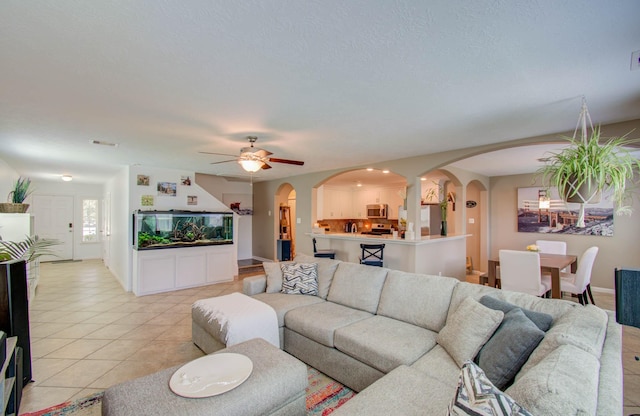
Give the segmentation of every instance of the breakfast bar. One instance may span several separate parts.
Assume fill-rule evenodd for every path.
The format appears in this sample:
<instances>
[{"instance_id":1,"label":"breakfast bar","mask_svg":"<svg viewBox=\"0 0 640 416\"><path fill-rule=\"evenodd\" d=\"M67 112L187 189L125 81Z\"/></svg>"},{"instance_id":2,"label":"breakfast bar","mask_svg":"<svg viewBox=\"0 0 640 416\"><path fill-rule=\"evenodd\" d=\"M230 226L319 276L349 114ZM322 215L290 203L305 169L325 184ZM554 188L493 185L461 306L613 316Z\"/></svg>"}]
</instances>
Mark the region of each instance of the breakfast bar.
<instances>
[{"instance_id":1,"label":"breakfast bar","mask_svg":"<svg viewBox=\"0 0 640 416\"><path fill-rule=\"evenodd\" d=\"M387 235L382 236L351 233L330 233L322 234L310 233L310 238L316 238L319 248L336 250L336 259L344 261L358 263L361 252L360 244L385 244L384 253L384 267L409 272L454 277L460 280L465 281L466 259L466 235L434 236L436 235L419 237L414 240L408 240Z\"/></svg>"}]
</instances>

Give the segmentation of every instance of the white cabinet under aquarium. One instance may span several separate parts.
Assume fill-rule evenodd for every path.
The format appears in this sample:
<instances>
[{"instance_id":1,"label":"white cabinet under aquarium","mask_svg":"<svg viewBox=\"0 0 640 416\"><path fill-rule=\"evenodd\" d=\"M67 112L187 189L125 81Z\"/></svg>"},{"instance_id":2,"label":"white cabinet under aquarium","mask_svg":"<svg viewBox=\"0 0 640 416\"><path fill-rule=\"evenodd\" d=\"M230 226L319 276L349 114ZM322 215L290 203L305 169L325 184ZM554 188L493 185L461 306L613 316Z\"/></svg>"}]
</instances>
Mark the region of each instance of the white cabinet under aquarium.
<instances>
[{"instance_id":1,"label":"white cabinet under aquarium","mask_svg":"<svg viewBox=\"0 0 640 416\"><path fill-rule=\"evenodd\" d=\"M138 211L134 213L133 246L133 291L137 296L176 290L233 280L237 270L236 246L233 240L233 213L225 212L157 211Z\"/></svg>"}]
</instances>

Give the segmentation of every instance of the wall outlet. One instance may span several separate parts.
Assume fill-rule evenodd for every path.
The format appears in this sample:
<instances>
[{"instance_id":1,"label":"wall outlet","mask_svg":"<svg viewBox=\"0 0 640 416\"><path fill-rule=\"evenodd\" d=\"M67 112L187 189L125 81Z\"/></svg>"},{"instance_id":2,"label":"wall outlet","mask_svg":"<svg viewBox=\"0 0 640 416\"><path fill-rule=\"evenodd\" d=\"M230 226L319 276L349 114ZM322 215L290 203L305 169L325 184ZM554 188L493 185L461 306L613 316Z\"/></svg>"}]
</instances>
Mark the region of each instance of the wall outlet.
<instances>
[{"instance_id":1,"label":"wall outlet","mask_svg":"<svg viewBox=\"0 0 640 416\"><path fill-rule=\"evenodd\" d=\"M640 50L632 52L631 59L631 70L639 70L640 68Z\"/></svg>"},{"instance_id":2,"label":"wall outlet","mask_svg":"<svg viewBox=\"0 0 640 416\"><path fill-rule=\"evenodd\" d=\"M468 221L469 224L473 224L475 223L475 219L473 218L469 218Z\"/></svg>"},{"instance_id":3,"label":"wall outlet","mask_svg":"<svg viewBox=\"0 0 640 416\"><path fill-rule=\"evenodd\" d=\"M297 224L301 224L301 218L297 218L296 221Z\"/></svg>"}]
</instances>

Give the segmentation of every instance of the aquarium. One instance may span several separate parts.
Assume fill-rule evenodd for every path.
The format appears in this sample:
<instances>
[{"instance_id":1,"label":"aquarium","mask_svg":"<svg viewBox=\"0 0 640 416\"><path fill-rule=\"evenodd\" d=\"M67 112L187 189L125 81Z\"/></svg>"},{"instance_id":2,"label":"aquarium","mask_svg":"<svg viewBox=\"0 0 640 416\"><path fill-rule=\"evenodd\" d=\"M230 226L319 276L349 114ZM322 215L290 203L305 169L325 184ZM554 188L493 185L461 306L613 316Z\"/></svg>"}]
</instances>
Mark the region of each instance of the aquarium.
<instances>
[{"instance_id":1,"label":"aquarium","mask_svg":"<svg viewBox=\"0 0 640 416\"><path fill-rule=\"evenodd\" d=\"M138 250L215 245L233 244L233 212L204 212L182 211L141 211L134 212L133 219L134 226L133 235L133 247Z\"/></svg>"}]
</instances>

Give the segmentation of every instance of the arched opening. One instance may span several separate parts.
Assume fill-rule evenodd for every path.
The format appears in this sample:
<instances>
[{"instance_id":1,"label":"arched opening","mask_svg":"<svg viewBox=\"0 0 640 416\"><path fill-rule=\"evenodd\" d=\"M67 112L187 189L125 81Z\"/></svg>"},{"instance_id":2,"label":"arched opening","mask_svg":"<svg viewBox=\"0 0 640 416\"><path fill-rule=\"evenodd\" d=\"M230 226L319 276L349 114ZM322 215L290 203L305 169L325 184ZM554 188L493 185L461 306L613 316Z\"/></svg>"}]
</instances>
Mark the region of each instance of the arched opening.
<instances>
[{"instance_id":1,"label":"arched opening","mask_svg":"<svg viewBox=\"0 0 640 416\"><path fill-rule=\"evenodd\" d=\"M276 214L274 217L274 236L276 236L276 245L275 243L276 252L274 257L281 261L291 260L295 257L296 247L296 234L295 230L296 218L296 192L292 185L285 183L279 187L275 195L274 200L275 205L274 210Z\"/></svg>"},{"instance_id":2,"label":"arched opening","mask_svg":"<svg viewBox=\"0 0 640 416\"><path fill-rule=\"evenodd\" d=\"M405 204L407 182L405 177L391 172L378 169L357 169L349 171L342 172L326 179L316 186L313 193L314 199L312 206L312 218L315 227L331 232L352 232L356 233L371 232L378 224L382 224L386 229L398 229L399 214ZM377 216L367 210L367 205L382 205L387 210L381 215Z\"/></svg>"},{"instance_id":3,"label":"arched opening","mask_svg":"<svg viewBox=\"0 0 640 416\"><path fill-rule=\"evenodd\" d=\"M446 203L446 235L460 234L464 232L464 227L462 211L460 205L460 200L463 188L461 183L457 177L445 169L438 169L429 172L421 176L421 235L442 235L443 219L442 203Z\"/></svg>"},{"instance_id":4,"label":"arched opening","mask_svg":"<svg viewBox=\"0 0 640 416\"><path fill-rule=\"evenodd\" d=\"M470 260L468 263L470 268L467 272L469 280L475 281L476 278L486 270L488 246L487 244L488 214L487 206L488 192L484 185L479 181L473 180L466 185L466 196L464 201L466 224L466 234L470 235L466 238L467 256Z\"/></svg>"}]
</instances>

